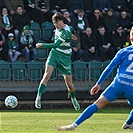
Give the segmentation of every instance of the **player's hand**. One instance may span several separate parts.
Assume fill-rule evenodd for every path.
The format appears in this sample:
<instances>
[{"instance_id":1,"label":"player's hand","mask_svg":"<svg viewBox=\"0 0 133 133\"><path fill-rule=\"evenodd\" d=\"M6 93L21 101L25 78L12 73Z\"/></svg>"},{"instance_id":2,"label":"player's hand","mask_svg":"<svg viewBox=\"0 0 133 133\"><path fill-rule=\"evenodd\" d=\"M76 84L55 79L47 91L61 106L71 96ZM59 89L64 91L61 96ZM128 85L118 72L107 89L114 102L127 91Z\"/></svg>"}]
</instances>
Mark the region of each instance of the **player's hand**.
<instances>
[{"instance_id":1,"label":"player's hand","mask_svg":"<svg viewBox=\"0 0 133 133\"><path fill-rule=\"evenodd\" d=\"M75 41L78 39L73 33L72 35L72 40L76 40Z\"/></svg>"},{"instance_id":2,"label":"player's hand","mask_svg":"<svg viewBox=\"0 0 133 133\"><path fill-rule=\"evenodd\" d=\"M36 48L38 48L42 47L42 43L37 43L36 46Z\"/></svg>"},{"instance_id":3,"label":"player's hand","mask_svg":"<svg viewBox=\"0 0 133 133\"><path fill-rule=\"evenodd\" d=\"M98 93L100 89L101 86L97 84L95 84L90 91L90 94L93 95Z\"/></svg>"}]
</instances>

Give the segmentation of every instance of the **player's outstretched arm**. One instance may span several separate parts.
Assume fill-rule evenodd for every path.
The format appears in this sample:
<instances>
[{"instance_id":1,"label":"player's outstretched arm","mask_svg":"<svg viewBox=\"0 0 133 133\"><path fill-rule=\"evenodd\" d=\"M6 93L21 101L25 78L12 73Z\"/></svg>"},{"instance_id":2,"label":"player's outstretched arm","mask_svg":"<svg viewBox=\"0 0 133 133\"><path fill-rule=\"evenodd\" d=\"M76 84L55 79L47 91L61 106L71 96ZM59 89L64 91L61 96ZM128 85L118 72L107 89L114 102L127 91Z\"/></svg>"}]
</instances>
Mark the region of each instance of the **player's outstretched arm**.
<instances>
[{"instance_id":1,"label":"player's outstretched arm","mask_svg":"<svg viewBox=\"0 0 133 133\"><path fill-rule=\"evenodd\" d=\"M90 91L90 94L93 95L98 93L100 89L101 86L100 85L96 83L92 88Z\"/></svg>"},{"instance_id":2,"label":"player's outstretched arm","mask_svg":"<svg viewBox=\"0 0 133 133\"><path fill-rule=\"evenodd\" d=\"M36 44L36 48L44 47L47 48L55 48L59 46L63 41L62 42L59 38L56 42L57 43L38 43Z\"/></svg>"},{"instance_id":3,"label":"player's outstretched arm","mask_svg":"<svg viewBox=\"0 0 133 133\"><path fill-rule=\"evenodd\" d=\"M36 48L38 48L42 47L42 43L37 43L36 46Z\"/></svg>"}]
</instances>

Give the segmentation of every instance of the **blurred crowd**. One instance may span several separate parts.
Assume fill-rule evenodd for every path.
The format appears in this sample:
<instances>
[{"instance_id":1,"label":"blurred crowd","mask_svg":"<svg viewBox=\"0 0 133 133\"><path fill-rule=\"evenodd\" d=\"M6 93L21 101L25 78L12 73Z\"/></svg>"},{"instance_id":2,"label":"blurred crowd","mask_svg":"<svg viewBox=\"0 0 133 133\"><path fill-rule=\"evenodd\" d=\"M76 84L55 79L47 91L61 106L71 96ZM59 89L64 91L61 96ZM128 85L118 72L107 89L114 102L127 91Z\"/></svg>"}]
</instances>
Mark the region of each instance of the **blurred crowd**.
<instances>
[{"instance_id":1,"label":"blurred crowd","mask_svg":"<svg viewBox=\"0 0 133 133\"><path fill-rule=\"evenodd\" d=\"M130 45L129 32L133 25L133 0L9 0L0 0L0 59L11 62L18 60L23 55L26 63L32 60L36 61L36 51L35 44L37 43L34 38L34 33L31 29L31 22L37 22L40 26L44 22L51 22L51 18L54 13L59 12L63 13L64 19L64 23L69 24L67 25L73 26L75 35L78 36L78 40L73 40L71 44L72 50L72 61L81 60L88 62L91 60L97 60L101 61L110 60L113 58L117 51L121 49Z\"/></svg>"}]
</instances>

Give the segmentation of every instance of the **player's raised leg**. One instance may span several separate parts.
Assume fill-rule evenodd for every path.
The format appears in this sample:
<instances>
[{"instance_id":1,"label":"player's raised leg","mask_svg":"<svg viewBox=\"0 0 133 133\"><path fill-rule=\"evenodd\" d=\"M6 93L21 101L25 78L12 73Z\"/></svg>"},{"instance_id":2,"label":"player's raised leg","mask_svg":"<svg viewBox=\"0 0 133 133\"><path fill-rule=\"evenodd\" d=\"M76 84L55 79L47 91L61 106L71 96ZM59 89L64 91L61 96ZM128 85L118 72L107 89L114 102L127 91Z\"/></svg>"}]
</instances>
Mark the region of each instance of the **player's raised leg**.
<instances>
[{"instance_id":1,"label":"player's raised leg","mask_svg":"<svg viewBox=\"0 0 133 133\"><path fill-rule=\"evenodd\" d=\"M41 97L46 88L47 87L43 84L40 84L38 88L37 96L35 102L35 107L39 109L41 108Z\"/></svg>"},{"instance_id":2,"label":"player's raised leg","mask_svg":"<svg viewBox=\"0 0 133 133\"><path fill-rule=\"evenodd\" d=\"M72 76L70 75L64 75L64 78L66 85L68 89L69 95L70 93L72 103L75 109L75 110L79 110L80 108L80 106L77 100L75 95L74 86L72 82Z\"/></svg>"},{"instance_id":3,"label":"player's raised leg","mask_svg":"<svg viewBox=\"0 0 133 133\"><path fill-rule=\"evenodd\" d=\"M70 92L69 90L70 97L71 95L71 100L75 110L79 110L80 108L80 106L75 96L75 92Z\"/></svg>"},{"instance_id":4,"label":"player's raised leg","mask_svg":"<svg viewBox=\"0 0 133 133\"><path fill-rule=\"evenodd\" d=\"M38 88L37 96L35 102L35 107L38 109L42 108L41 107L41 97L45 90L46 90L46 86L48 81L49 80L52 73L54 69L52 66L48 65L46 65L45 72L42 79Z\"/></svg>"}]
</instances>

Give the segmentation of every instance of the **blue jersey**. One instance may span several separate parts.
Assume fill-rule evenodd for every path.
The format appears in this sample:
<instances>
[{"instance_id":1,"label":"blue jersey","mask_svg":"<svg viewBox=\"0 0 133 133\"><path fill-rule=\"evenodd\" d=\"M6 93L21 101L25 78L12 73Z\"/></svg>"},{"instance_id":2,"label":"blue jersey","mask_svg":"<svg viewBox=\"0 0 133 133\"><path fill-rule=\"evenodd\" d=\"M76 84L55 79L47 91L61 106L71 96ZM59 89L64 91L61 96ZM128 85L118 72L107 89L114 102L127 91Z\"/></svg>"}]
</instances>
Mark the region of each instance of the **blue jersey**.
<instances>
[{"instance_id":1,"label":"blue jersey","mask_svg":"<svg viewBox=\"0 0 133 133\"><path fill-rule=\"evenodd\" d=\"M104 96L107 100L111 102L122 96L123 96L127 99L129 104L132 105L133 105L133 46L129 46L129 47L124 48L118 51L117 53L110 63L105 69L101 75L98 81L98 83L99 85L103 83L103 82L109 75L116 66L118 66L118 70L116 75L113 81L104 91L101 95L105 95Z\"/></svg>"},{"instance_id":2,"label":"blue jersey","mask_svg":"<svg viewBox=\"0 0 133 133\"><path fill-rule=\"evenodd\" d=\"M102 84L103 82L109 75L116 66L118 66L117 74L116 75L112 83L112 84L116 82L118 82L124 85L126 85L130 87L133 87L133 45L128 47L127 47L120 50L119 50L115 56L109 64L105 69L101 75L98 81L98 84Z\"/></svg>"}]
</instances>

